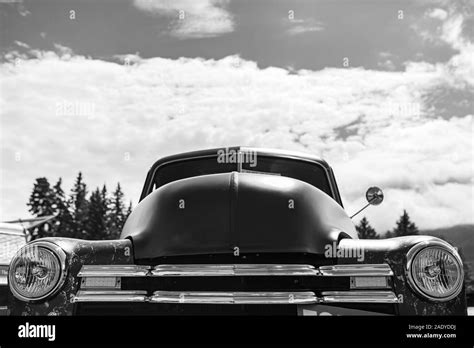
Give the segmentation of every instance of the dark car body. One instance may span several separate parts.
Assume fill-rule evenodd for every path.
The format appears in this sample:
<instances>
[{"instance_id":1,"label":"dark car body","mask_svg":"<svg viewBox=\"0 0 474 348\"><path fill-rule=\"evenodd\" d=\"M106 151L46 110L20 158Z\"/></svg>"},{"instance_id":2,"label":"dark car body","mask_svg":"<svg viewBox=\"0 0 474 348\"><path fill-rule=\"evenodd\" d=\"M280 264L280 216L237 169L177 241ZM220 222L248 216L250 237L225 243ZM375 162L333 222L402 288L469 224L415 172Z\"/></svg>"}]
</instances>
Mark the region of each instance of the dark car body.
<instances>
[{"instance_id":1,"label":"dark car body","mask_svg":"<svg viewBox=\"0 0 474 348\"><path fill-rule=\"evenodd\" d=\"M443 300L428 297L415 290L408 269L414 254L428 246L444 248L457 257L456 249L432 236L410 236L379 240L359 240L354 225L344 209L333 171L325 161L309 155L274 150L234 147L199 151L166 157L156 162L148 173L139 203L128 219L119 240L91 241L62 238L46 238L34 242L57 251L64 268L54 292L47 299L29 300L10 294L10 307L12 315L131 315L163 314L170 315L205 314L312 315L330 314L411 315L466 315L465 291L461 286L451 298ZM252 162L252 153L257 160Z\"/></svg>"},{"instance_id":2,"label":"dark car body","mask_svg":"<svg viewBox=\"0 0 474 348\"><path fill-rule=\"evenodd\" d=\"M8 290L8 268L11 259L14 255L26 242L26 237L24 229L19 225L7 223L0 223L0 316L6 315L8 314L7 301L9 291Z\"/></svg>"}]
</instances>

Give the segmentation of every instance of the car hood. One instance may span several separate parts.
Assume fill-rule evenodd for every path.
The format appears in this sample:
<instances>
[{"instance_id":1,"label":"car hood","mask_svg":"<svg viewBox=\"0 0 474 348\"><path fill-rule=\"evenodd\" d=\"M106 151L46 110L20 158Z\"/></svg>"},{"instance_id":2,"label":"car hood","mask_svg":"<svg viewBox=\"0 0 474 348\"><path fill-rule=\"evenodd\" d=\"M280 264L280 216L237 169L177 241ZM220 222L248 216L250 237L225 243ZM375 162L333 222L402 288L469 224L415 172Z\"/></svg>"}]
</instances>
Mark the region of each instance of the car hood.
<instances>
[{"instance_id":1,"label":"car hood","mask_svg":"<svg viewBox=\"0 0 474 348\"><path fill-rule=\"evenodd\" d=\"M301 252L323 254L326 246L338 241L342 231L348 237L357 238L354 225L341 206L324 192L302 181L286 177L262 174L233 172L229 173L199 176L176 181L163 186L153 192L140 202L129 217L124 227L121 238L129 237L133 240L135 258L140 259L167 256L233 253L237 250L241 253L282 253Z\"/></svg>"}]
</instances>

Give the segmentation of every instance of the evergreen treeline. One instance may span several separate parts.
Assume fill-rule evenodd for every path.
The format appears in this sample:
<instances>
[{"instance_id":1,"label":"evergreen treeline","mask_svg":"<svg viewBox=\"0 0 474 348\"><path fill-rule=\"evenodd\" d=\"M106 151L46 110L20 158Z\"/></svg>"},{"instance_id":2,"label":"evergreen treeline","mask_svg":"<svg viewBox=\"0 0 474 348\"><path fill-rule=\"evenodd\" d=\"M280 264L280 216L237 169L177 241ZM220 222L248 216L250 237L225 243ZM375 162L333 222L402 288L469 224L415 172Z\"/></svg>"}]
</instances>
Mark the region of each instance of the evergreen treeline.
<instances>
[{"instance_id":1,"label":"evergreen treeline","mask_svg":"<svg viewBox=\"0 0 474 348\"><path fill-rule=\"evenodd\" d=\"M56 215L56 218L36 229L32 232L31 239L46 237L67 237L94 240L115 239L119 237L123 226L132 209L132 202L126 208L123 201L124 196L119 182L113 192L109 195L105 185L101 188L97 188L88 195L88 190L80 171L68 196L62 188L62 178L52 187L46 178L37 178L28 202L29 211L36 217Z\"/></svg>"},{"instance_id":2,"label":"evergreen treeline","mask_svg":"<svg viewBox=\"0 0 474 348\"><path fill-rule=\"evenodd\" d=\"M398 221L396 223L396 227L391 231L387 231L382 238L389 238L402 236L413 235L417 235L419 232L418 227L411 220L406 210L404 210ZM366 217L363 217L359 223L356 227L357 232L360 239L379 239L380 235L376 233L375 229L371 227Z\"/></svg>"}]
</instances>

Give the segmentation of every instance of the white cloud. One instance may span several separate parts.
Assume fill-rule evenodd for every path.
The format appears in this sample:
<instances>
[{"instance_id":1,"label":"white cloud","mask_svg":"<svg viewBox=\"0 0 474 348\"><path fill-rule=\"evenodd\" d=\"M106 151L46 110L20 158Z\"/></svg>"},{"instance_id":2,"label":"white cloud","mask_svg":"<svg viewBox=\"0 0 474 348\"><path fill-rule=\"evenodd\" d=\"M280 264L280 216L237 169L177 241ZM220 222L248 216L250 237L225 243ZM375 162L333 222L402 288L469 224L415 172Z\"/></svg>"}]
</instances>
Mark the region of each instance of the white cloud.
<instances>
[{"instance_id":1,"label":"white cloud","mask_svg":"<svg viewBox=\"0 0 474 348\"><path fill-rule=\"evenodd\" d=\"M306 20L301 19L297 20L298 19L294 19L289 21L289 26L287 30L287 33L291 35L298 35L311 32L317 32L324 31L325 27L323 23L315 20L313 19L304 19Z\"/></svg>"},{"instance_id":2,"label":"white cloud","mask_svg":"<svg viewBox=\"0 0 474 348\"><path fill-rule=\"evenodd\" d=\"M442 27L442 34L440 38L441 39L449 44L456 49L462 49L467 43L464 37L461 35L464 21L464 16L461 14L457 14L444 21Z\"/></svg>"},{"instance_id":3,"label":"white cloud","mask_svg":"<svg viewBox=\"0 0 474 348\"><path fill-rule=\"evenodd\" d=\"M17 6L18 11L21 16L25 17L32 14L31 13L23 4L23 1L17 1L18 3L18 8Z\"/></svg>"},{"instance_id":4,"label":"white cloud","mask_svg":"<svg viewBox=\"0 0 474 348\"><path fill-rule=\"evenodd\" d=\"M25 6L23 0L0 0L0 5L3 6L10 6L14 8L22 17L27 17L25 16L31 15L31 13Z\"/></svg>"},{"instance_id":5,"label":"white cloud","mask_svg":"<svg viewBox=\"0 0 474 348\"><path fill-rule=\"evenodd\" d=\"M165 16L172 19L170 31L171 35L182 39L191 38L213 37L234 31L234 22L232 14L227 11L229 0L204 0L200 1L192 0L134 0L134 5L139 9L158 16Z\"/></svg>"},{"instance_id":6,"label":"white cloud","mask_svg":"<svg viewBox=\"0 0 474 348\"><path fill-rule=\"evenodd\" d=\"M444 10L440 8L436 8L431 10L430 9L427 13L427 17L437 19L441 20L445 20L446 19L448 15L447 11Z\"/></svg>"},{"instance_id":7,"label":"white cloud","mask_svg":"<svg viewBox=\"0 0 474 348\"><path fill-rule=\"evenodd\" d=\"M23 42L19 41L14 41L14 43L18 46L26 49L30 49L30 46L27 44Z\"/></svg>"},{"instance_id":8,"label":"white cloud","mask_svg":"<svg viewBox=\"0 0 474 348\"><path fill-rule=\"evenodd\" d=\"M65 59L67 55L68 59L73 53L72 49L70 49L70 48L57 43L54 43L54 46L57 52L61 55L62 59ZM40 53L39 53L40 55L42 54Z\"/></svg>"},{"instance_id":9,"label":"white cloud","mask_svg":"<svg viewBox=\"0 0 474 348\"><path fill-rule=\"evenodd\" d=\"M396 66L393 59L398 58L389 52L383 51L379 53L379 61L377 64L380 68L391 71L396 70Z\"/></svg>"},{"instance_id":10,"label":"white cloud","mask_svg":"<svg viewBox=\"0 0 474 348\"><path fill-rule=\"evenodd\" d=\"M459 3L454 2L446 4L446 9L436 8L427 9L424 16L432 21L420 21L420 23L415 23L413 27L421 36L423 38L433 43L448 43L453 49L461 50L467 45L472 44L469 37L463 34L464 28L470 24L466 23L474 18L474 12L465 10L471 5L466 1L459 1ZM434 31L432 25L434 19L437 26ZM426 27L430 28L432 30L426 30Z\"/></svg>"},{"instance_id":11,"label":"white cloud","mask_svg":"<svg viewBox=\"0 0 474 348\"><path fill-rule=\"evenodd\" d=\"M139 64L141 61L142 60L138 52L136 54L132 54L116 55L113 57L119 62L127 66L135 64Z\"/></svg>"},{"instance_id":12,"label":"white cloud","mask_svg":"<svg viewBox=\"0 0 474 348\"><path fill-rule=\"evenodd\" d=\"M2 63L0 70L2 92L0 101L2 166L0 188L2 220L26 215L25 205L35 177L44 176L54 180L61 175L65 180L65 188L69 188L77 171L82 170L91 187L121 181L128 196L136 202L148 168L158 158L167 154L203 148L237 145L269 147L308 152L323 156L334 167L348 212L353 212L363 205L365 188L377 184L385 190L387 200L381 206L370 208L366 214L380 232L392 227L402 209L406 207L420 227L429 228L460 223L473 223L472 209L473 191L472 114L454 118L437 118L436 110L428 112L423 98L435 87L451 86L454 75L458 86L470 79L454 70L463 66L409 64L403 73L357 69L326 69L319 71L301 71L291 74L280 68L260 69L255 63L232 56L220 60L143 58L132 54L130 65L77 56L63 49L61 54L35 51L32 58L19 57L20 63ZM340 132L350 124L350 135Z\"/></svg>"},{"instance_id":13,"label":"white cloud","mask_svg":"<svg viewBox=\"0 0 474 348\"><path fill-rule=\"evenodd\" d=\"M428 30L424 29L423 24L415 24L413 27L423 39L435 44L447 44L459 52L452 56L447 64L431 64L424 62L413 63L408 61L407 66L413 69L444 70L443 75L450 80L450 85L459 88L464 88L466 84L472 88L474 85L474 45L469 36L464 34L464 31L469 22L474 19L474 14L468 11L462 11L462 6L463 2L460 2L461 11L454 3L445 10L439 9L429 10L424 14L428 17L442 21L436 30ZM441 13L446 12L446 16Z\"/></svg>"}]
</instances>

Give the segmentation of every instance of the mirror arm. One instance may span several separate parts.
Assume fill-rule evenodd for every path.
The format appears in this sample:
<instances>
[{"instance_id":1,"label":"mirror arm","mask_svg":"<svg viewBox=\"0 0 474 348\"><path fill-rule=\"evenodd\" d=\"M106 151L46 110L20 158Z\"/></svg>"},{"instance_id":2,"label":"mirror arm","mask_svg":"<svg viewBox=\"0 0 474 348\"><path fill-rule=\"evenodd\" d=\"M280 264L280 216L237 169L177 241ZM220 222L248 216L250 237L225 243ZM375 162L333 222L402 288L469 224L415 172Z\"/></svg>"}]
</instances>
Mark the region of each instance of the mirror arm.
<instances>
[{"instance_id":1,"label":"mirror arm","mask_svg":"<svg viewBox=\"0 0 474 348\"><path fill-rule=\"evenodd\" d=\"M375 195L366 205L350 217L351 219L355 216L357 215L365 209L371 204L372 200L373 200L377 197Z\"/></svg>"}]
</instances>

